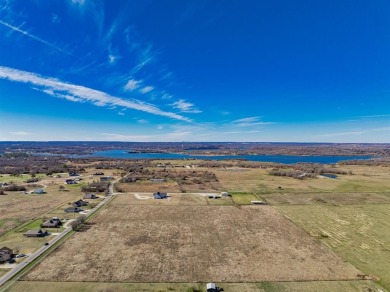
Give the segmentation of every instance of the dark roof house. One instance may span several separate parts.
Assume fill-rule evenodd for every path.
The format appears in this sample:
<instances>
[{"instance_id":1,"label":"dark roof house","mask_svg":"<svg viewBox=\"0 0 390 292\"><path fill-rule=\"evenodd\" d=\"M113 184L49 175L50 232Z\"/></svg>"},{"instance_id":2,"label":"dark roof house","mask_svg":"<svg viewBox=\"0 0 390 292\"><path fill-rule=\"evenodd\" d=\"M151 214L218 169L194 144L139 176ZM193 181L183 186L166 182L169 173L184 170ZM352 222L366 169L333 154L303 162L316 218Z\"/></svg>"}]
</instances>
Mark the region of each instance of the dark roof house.
<instances>
[{"instance_id":1,"label":"dark roof house","mask_svg":"<svg viewBox=\"0 0 390 292\"><path fill-rule=\"evenodd\" d=\"M25 233L24 234L25 237L43 237L49 235L49 233L47 231L39 229L40 230L30 230Z\"/></svg>"},{"instance_id":2,"label":"dark roof house","mask_svg":"<svg viewBox=\"0 0 390 292\"><path fill-rule=\"evenodd\" d=\"M70 208L66 208L64 211L67 213L78 213L84 211L84 210L78 207L68 207Z\"/></svg>"},{"instance_id":3,"label":"dark roof house","mask_svg":"<svg viewBox=\"0 0 390 292\"><path fill-rule=\"evenodd\" d=\"M4 263L13 258L14 254L13 255L13 250L9 248L4 246L5 247L0 248L0 264Z\"/></svg>"},{"instance_id":4,"label":"dark roof house","mask_svg":"<svg viewBox=\"0 0 390 292\"><path fill-rule=\"evenodd\" d=\"M73 206L78 207L85 206L89 204L89 202L85 201L84 201L80 199L80 200L77 201L73 203Z\"/></svg>"},{"instance_id":5,"label":"dark roof house","mask_svg":"<svg viewBox=\"0 0 390 292\"><path fill-rule=\"evenodd\" d=\"M67 184L77 184L77 181L73 179L68 179L64 182Z\"/></svg>"},{"instance_id":6,"label":"dark roof house","mask_svg":"<svg viewBox=\"0 0 390 292\"><path fill-rule=\"evenodd\" d=\"M42 223L41 226L43 228L57 228L61 226L62 226L62 224L61 220L57 217L53 217L53 218L49 220Z\"/></svg>"},{"instance_id":7,"label":"dark roof house","mask_svg":"<svg viewBox=\"0 0 390 292\"><path fill-rule=\"evenodd\" d=\"M167 193L163 193L158 192L154 193L153 194L154 199L166 199L168 197Z\"/></svg>"}]
</instances>

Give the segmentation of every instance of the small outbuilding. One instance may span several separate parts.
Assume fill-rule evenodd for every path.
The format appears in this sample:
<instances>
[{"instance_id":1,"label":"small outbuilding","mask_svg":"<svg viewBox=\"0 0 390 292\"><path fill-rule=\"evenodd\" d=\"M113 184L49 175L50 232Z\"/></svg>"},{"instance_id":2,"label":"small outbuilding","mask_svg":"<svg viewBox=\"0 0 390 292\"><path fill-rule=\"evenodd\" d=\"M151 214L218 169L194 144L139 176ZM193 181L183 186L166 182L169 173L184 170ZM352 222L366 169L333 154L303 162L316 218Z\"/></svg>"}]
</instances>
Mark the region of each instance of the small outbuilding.
<instances>
[{"instance_id":1,"label":"small outbuilding","mask_svg":"<svg viewBox=\"0 0 390 292\"><path fill-rule=\"evenodd\" d=\"M225 197L230 196L232 196L227 192L221 192L221 196Z\"/></svg>"},{"instance_id":2,"label":"small outbuilding","mask_svg":"<svg viewBox=\"0 0 390 292\"><path fill-rule=\"evenodd\" d=\"M251 204L258 205L266 205L266 202L262 201L251 201Z\"/></svg>"},{"instance_id":3,"label":"small outbuilding","mask_svg":"<svg viewBox=\"0 0 390 292\"><path fill-rule=\"evenodd\" d=\"M40 230L30 230L25 233L24 234L25 237L44 237L50 234L45 230L38 229Z\"/></svg>"},{"instance_id":4,"label":"small outbuilding","mask_svg":"<svg viewBox=\"0 0 390 292\"><path fill-rule=\"evenodd\" d=\"M216 285L215 283L207 283L206 286L206 291L209 292L217 292L224 291L224 289L217 286Z\"/></svg>"},{"instance_id":5,"label":"small outbuilding","mask_svg":"<svg viewBox=\"0 0 390 292\"><path fill-rule=\"evenodd\" d=\"M153 193L154 200L155 199L164 199L168 198L168 197L167 193L155 192L157 193Z\"/></svg>"}]
</instances>

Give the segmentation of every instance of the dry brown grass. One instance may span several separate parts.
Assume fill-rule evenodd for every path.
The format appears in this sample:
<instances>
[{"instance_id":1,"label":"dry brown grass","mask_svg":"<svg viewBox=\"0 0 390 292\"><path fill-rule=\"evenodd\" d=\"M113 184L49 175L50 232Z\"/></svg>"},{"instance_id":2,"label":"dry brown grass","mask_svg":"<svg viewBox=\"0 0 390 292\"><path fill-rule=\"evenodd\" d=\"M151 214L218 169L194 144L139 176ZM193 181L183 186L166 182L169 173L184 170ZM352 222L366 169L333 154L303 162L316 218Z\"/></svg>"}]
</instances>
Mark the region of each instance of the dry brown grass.
<instances>
[{"instance_id":1,"label":"dry brown grass","mask_svg":"<svg viewBox=\"0 0 390 292\"><path fill-rule=\"evenodd\" d=\"M211 169L217 176L222 186L227 190L231 192L266 193L275 192L279 192L279 186L286 192L390 192L390 167L346 166L342 166L340 169L353 172L353 175L339 175L337 179L323 178L315 178L300 180L294 178L273 176L269 175L269 169L242 169L238 168L224 169Z\"/></svg>"},{"instance_id":2,"label":"dry brown grass","mask_svg":"<svg viewBox=\"0 0 390 292\"><path fill-rule=\"evenodd\" d=\"M0 196L0 218L4 223L0 228L0 234L38 216L42 215L52 209L69 201L75 200L77 198L81 195L80 191L76 189L66 192L58 192L58 185L53 185L46 188L47 194L39 195L32 194L26 195L21 192L8 192L8 195L4 196Z\"/></svg>"},{"instance_id":3,"label":"dry brown grass","mask_svg":"<svg viewBox=\"0 0 390 292\"><path fill-rule=\"evenodd\" d=\"M115 201L93 218L94 226L86 232L78 233L67 241L57 250L44 260L24 278L28 280L53 281L118 281L141 282L170 282L221 281L237 282L313 280L329 280L354 279L360 272L323 246L319 245L315 240L269 206L203 206L199 205L189 206L180 205L174 206L149 206L125 204L123 195L120 203Z\"/></svg>"}]
</instances>

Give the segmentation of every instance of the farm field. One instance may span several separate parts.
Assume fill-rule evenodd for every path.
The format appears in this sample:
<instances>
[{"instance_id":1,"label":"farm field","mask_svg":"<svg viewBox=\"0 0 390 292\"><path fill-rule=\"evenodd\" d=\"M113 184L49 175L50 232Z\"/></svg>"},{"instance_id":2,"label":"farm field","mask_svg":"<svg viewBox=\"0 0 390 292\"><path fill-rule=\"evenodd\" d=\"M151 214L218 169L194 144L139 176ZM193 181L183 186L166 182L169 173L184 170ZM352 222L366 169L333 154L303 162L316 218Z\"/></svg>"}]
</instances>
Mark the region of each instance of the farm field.
<instances>
[{"instance_id":1,"label":"farm field","mask_svg":"<svg viewBox=\"0 0 390 292\"><path fill-rule=\"evenodd\" d=\"M370 275L379 280L379 284L390 290L390 204L373 204L371 205L331 206L313 205L287 206L276 206L278 210L308 232L312 237L316 238L331 249L335 251L343 258L368 275Z\"/></svg>"},{"instance_id":2,"label":"farm field","mask_svg":"<svg viewBox=\"0 0 390 292\"><path fill-rule=\"evenodd\" d=\"M41 262L25 276L23 280L41 281L160 282L203 282L210 281L225 282L295 281L302 280L352 280L362 273L325 247L319 244L304 231L297 227L270 206L240 206L182 205L142 205L126 204L127 195L119 195L91 221L92 227L87 231L77 233Z\"/></svg>"},{"instance_id":3,"label":"farm field","mask_svg":"<svg viewBox=\"0 0 390 292\"><path fill-rule=\"evenodd\" d=\"M206 292L205 283L114 283L88 282L53 282L31 281L19 281L8 291L13 292L22 292L26 291L33 292L42 292L40 291L55 292L59 291L66 292L90 292L99 291L104 292L115 291L119 292L136 291L154 291L167 292L171 291L184 292L194 292L192 291ZM270 282L248 283L216 283L226 291L237 292L250 292L254 291L265 292L272 292L281 291L290 292L313 291L319 292L338 291L370 291L380 288L371 281L353 280L349 281L318 281L296 282Z\"/></svg>"},{"instance_id":4,"label":"farm field","mask_svg":"<svg viewBox=\"0 0 390 292\"><path fill-rule=\"evenodd\" d=\"M353 175L340 175L335 179L323 177L301 180L294 179L294 178L269 175L270 169L262 169L226 168L228 169L217 168L210 170L215 173L224 189L230 192L237 192L258 193L262 194L266 193L285 192L289 193L294 192L380 192L390 192L390 171L384 167L360 166L345 166L343 165L338 168L347 171L352 171Z\"/></svg>"}]
</instances>

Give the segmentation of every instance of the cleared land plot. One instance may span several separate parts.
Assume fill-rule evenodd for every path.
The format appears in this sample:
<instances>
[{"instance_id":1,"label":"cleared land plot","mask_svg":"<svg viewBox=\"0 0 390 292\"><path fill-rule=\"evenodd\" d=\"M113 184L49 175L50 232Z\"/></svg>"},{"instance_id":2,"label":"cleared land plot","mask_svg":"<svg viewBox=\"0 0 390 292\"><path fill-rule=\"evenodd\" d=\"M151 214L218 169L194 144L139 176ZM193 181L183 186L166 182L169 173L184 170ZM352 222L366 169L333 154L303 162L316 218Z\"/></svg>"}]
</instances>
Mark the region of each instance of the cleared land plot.
<instances>
[{"instance_id":1,"label":"cleared land plot","mask_svg":"<svg viewBox=\"0 0 390 292\"><path fill-rule=\"evenodd\" d=\"M52 282L30 281L19 281L8 291L15 292L39 292L43 291L48 292L93 292L98 291L105 292L114 291L118 292L127 291L158 291L162 292L177 291L181 292L186 291L190 292L194 291L205 292L205 284L187 283L107 283L85 282ZM290 292L313 291L319 292L338 291L373 291L369 289L380 288L371 281L351 280L353 281L331 281L297 282L274 282L252 283L220 283L219 286L224 288L225 291L244 292L262 291L269 292L281 291Z\"/></svg>"},{"instance_id":2,"label":"cleared land plot","mask_svg":"<svg viewBox=\"0 0 390 292\"><path fill-rule=\"evenodd\" d=\"M189 205L233 205L234 203L230 197L223 197L215 199L208 198L207 194L191 193L168 193L169 197L166 199L154 199L152 193L128 193L126 194L121 194L117 195L116 199L110 202L109 204L118 205L159 205L166 206Z\"/></svg>"},{"instance_id":3,"label":"cleared land plot","mask_svg":"<svg viewBox=\"0 0 390 292\"><path fill-rule=\"evenodd\" d=\"M372 275L380 279L379 283L390 290L390 205L379 205L345 206L340 207L332 206L279 206L276 208L312 235L334 250L347 260L366 274Z\"/></svg>"},{"instance_id":4,"label":"cleared land plot","mask_svg":"<svg viewBox=\"0 0 390 292\"><path fill-rule=\"evenodd\" d=\"M281 192L279 187L283 188L282 192L374 192L386 192L390 191L390 168L386 167L350 166L340 166L339 168L346 171L352 171L354 175L338 175L337 179L325 178L326 177L316 178L311 178L302 180L286 177L272 176L268 174L271 169L242 169L242 171L238 171L237 168L227 169L211 169L217 176L219 181L225 190L232 192L264 193Z\"/></svg>"},{"instance_id":5,"label":"cleared land plot","mask_svg":"<svg viewBox=\"0 0 390 292\"><path fill-rule=\"evenodd\" d=\"M361 272L343 260L327 248L319 244L306 233L269 206L243 206L239 208L234 206L163 206L119 205L111 204L91 220L94 224L88 231L78 233L69 239L25 276L25 280L52 281L70 281L187 282L225 281L234 282L317 280L336 280L355 279Z\"/></svg>"}]
</instances>

